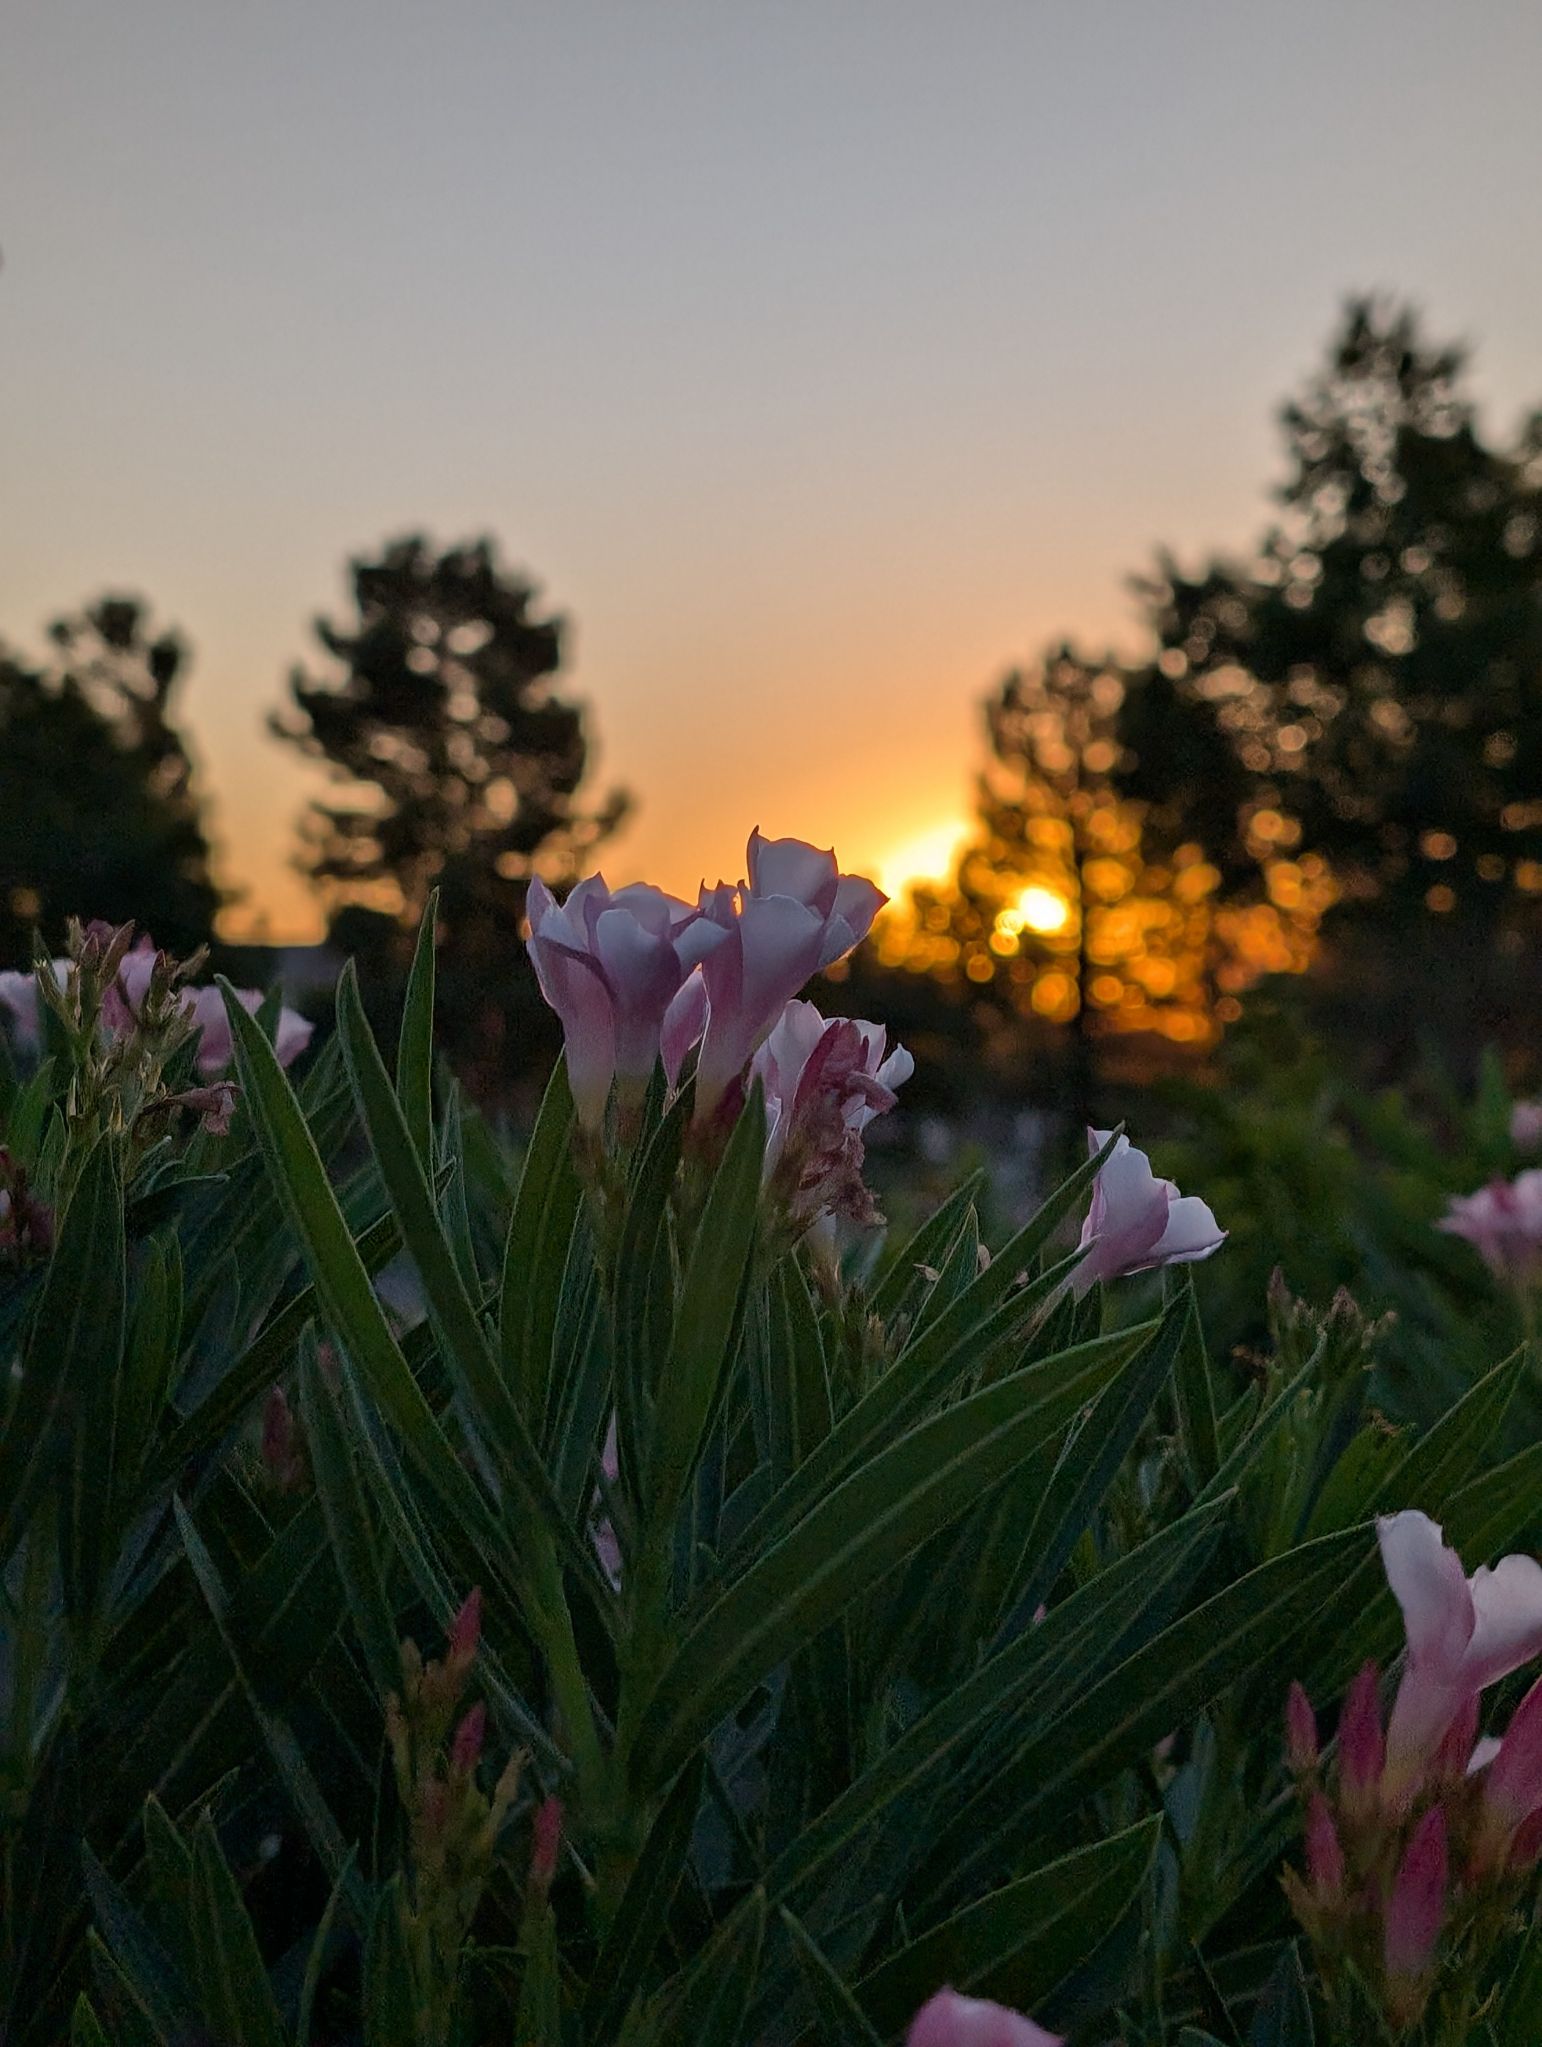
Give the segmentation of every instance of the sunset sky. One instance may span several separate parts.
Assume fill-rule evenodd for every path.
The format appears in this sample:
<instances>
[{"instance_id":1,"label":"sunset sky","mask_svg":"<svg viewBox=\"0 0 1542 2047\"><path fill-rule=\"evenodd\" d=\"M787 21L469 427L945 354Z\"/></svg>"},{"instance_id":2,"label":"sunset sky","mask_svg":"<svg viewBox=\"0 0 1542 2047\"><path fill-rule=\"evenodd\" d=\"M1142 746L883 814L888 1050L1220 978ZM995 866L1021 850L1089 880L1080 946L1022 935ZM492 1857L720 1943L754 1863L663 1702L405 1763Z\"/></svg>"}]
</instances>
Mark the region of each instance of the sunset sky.
<instances>
[{"instance_id":1,"label":"sunset sky","mask_svg":"<svg viewBox=\"0 0 1542 2047\"><path fill-rule=\"evenodd\" d=\"M185 710L211 795L223 874L275 938L311 935L315 913L287 865L297 810L318 779L262 733L315 613L340 606L344 557L415 526L448 541L491 530L571 622L570 676L600 735L599 783L626 782L639 812L605 867L683 889L739 871L748 827L803 834L892 877L966 813L983 691L1058 633L1130 647L1136 624L1124 583L1156 546L1240 548L1267 515L1277 401L1315 361L1346 291L1383 286L1415 297L1438 332L1478 343L1477 385L1496 430L1542 399L1541 8L1532 0L1315 0L1291 6L1097 0L718 0L688 7L665 0L266 0L9 0L0 28L0 636L32 646L45 619L108 586L145 591L197 649Z\"/></svg>"}]
</instances>

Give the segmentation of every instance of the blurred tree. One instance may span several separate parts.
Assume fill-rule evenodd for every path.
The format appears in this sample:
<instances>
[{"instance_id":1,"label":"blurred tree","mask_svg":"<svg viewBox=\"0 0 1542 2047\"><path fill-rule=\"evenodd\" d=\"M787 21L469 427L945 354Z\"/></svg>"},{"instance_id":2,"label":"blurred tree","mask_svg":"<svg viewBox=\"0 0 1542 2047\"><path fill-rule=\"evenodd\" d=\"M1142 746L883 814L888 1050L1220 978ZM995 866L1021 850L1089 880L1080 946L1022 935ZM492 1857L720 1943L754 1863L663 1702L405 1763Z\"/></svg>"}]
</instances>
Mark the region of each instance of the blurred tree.
<instances>
[{"instance_id":1,"label":"blurred tree","mask_svg":"<svg viewBox=\"0 0 1542 2047\"><path fill-rule=\"evenodd\" d=\"M1112 1034L1152 1033L1176 1045L1208 1045L1237 1006L1235 994L1265 973L1304 967L1327 883L1322 863L1315 863L1315 887L1281 890L1271 864L1252 859L1226 878L1194 839L1168 843L1146 827L1145 805L1122 792L1115 777L1123 756L1119 721L1131 677L1112 660L1092 661L1061 645L1033 669L1012 671L984 706L990 753L977 790L977 831L961 855L951 885L917 891L876 934L877 958L948 979L998 1016L1007 1037L1019 1037L1023 1020L1054 1028L1063 1055L1055 1091L1089 1114L1095 1105L1093 1043Z\"/></svg>"},{"instance_id":2,"label":"blurred tree","mask_svg":"<svg viewBox=\"0 0 1542 2047\"><path fill-rule=\"evenodd\" d=\"M1190 578L1168 556L1144 589L1160 650L1124 709L1124 786L1171 838L1193 838L1228 876L1271 849L1305 845L1327 856L1341 890L1340 923L1368 909L1379 931L1458 920L1483 952L1497 939L1517 950L1542 898L1542 414L1508 451L1484 442L1463 382L1463 351L1427 343L1409 309L1362 301L1351 304L1323 369L1281 413L1289 461L1281 517L1245 565L1214 561Z\"/></svg>"},{"instance_id":3,"label":"blurred tree","mask_svg":"<svg viewBox=\"0 0 1542 2047\"><path fill-rule=\"evenodd\" d=\"M215 883L191 761L172 719L173 698L186 666L186 646L173 631L153 631L147 606L137 598L113 595L48 628L53 658L40 666L0 647L0 959L16 962L29 956L34 927L57 941L67 916L141 921L167 948L184 953L207 941L222 897Z\"/></svg>"},{"instance_id":4,"label":"blurred tree","mask_svg":"<svg viewBox=\"0 0 1542 2047\"><path fill-rule=\"evenodd\" d=\"M395 919L398 960L432 887L440 888L443 1012L447 1038L483 1088L497 1085L511 1032L538 1031L543 1049L551 1038L517 939L528 877L538 869L554 884L573 877L585 857L621 820L628 800L617 792L592 812L577 801L589 758L584 713L553 690L562 650L561 621L532 615L533 586L503 568L489 538L439 552L421 535L409 535L350 565L356 622L317 622L316 635L341 672L318 680L297 669L289 681L293 708L271 720L276 735L329 764L349 791L338 803L316 802L303 823L300 863L333 909L366 906Z\"/></svg>"}]
</instances>

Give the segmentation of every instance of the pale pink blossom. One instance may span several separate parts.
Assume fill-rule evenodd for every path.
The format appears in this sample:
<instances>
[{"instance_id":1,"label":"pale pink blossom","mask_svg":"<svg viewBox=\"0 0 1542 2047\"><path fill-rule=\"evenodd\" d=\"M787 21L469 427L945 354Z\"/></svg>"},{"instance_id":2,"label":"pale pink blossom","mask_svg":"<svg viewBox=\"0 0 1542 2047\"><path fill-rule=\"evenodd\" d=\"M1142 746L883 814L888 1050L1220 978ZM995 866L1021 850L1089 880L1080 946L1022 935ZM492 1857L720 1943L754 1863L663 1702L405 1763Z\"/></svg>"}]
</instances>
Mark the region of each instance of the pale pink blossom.
<instances>
[{"instance_id":1,"label":"pale pink blossom","mask_svg":"<svg viewBox=\"0 0 1542 2047\"><path fill-rule=\"evenodd\" d=\"M0 1021L4 1021L18 1046L30 1053L36 1051L41 1041L41 998L35 971L0 970ZM55 959L48 963L57 986L64 988L73 963L67 959Z\"/></svg>"},{"instance_id":2,"label":"pale pink blossom","mask_svg":"<svg viewBox=\"0 0 1542 2047\"><path fill-rule=\"evenodd\" d=\"M1094 1284L1166 1265L1199 1261L1214 1254L1226 1237L1208 1206L1197 1196L1182 1196L1173 1182L1154 1176L1148 1156L1120 1135L1098 1172L1079 1240L1085 1254L1072 1279L1073 1290L1081 1294ZM1095 1155L1108 1142L1111 1132L1088 1129L1089 1155Z\"/></svg>"},{"instance_id":3,"label":"pale pink blossom","mask_svg":"<svg viewBox=\"0 0 1542 2047\"><path fill-rule=\"evenodd\" d=\"M1513 1105L1509 1127L1510 1140L1517 1150L1528 1153L1542 1152L1542 1098L1518 1101Z\"/></svg>"},{"instance_id":4,"label":"pale pink blossom","mask_svg":"<svg viewBox=\"0 0 1542 2047\"><path fill-rule=\"evenodd\" d=\"M695 1114L699 1122L712 1117L792 999L813 974L847 954L865 937L886 897L869 879L839 873L835 854L794 839L766 840L756 828L747 847L748 882L701 890L701 914L724 935L724 942L702 960L707 1009L697 1066Z\"/></svg>"},{"instance_id":5,"label":"pale pink blossom","mask_svg":"<svg viewBox=\"0 0 1542 2047\"><path fill-rule=\"evenodd\" d=\"M1542 1806L1542 1683L1533 1685L1515 1710L1501 1740L1487 1738L1474 1748L1467 1773L1481 1779L1476 1862L1483 1870L1504 1866L1512 1842Z\"/></svg>"},{"instance_id":6,"label":"pale pink blossom","mask_svg":"<svg viewBox=\"0 0 1542 2047\"><path fill-rule=\"evenodd\" d=\"M1511 1555L1466 1577L1458 1554L1444 1543L1440 1526L1421 1512L1410 1510L1377 1520L1377 1532L1387 1579L1402 1611L1407 1641L1406 1664L1388 1726L1382 1796L1390 1810L1406 1810L1452 1727L1482 1691L1542 1652L1542 1565L1529 1555Z\"/></svg>"},{"instance_id":7,"label":"pale pink blossom","mask_svg":"<svg viewBox=\"0 0 1542 2047\"><path fill-rule=\"evenodd\" d=\"M883 1026L859 1019L825 1019L812 1003L791 1000L751 1062L750 1075L763 1085L767 1118L765 1182L791 1222L800 1229L823 1213L839 1214L863 1224L880 1220L863 1179L863 1133L873 1118L895 1106L896 1090L914 1072L914 1060L902 1046L887 1051Z\"/></svg>"},{"instance_id":8,"label":"pale pink blossom","mask_svg":"<svg viewBox=\"0 0 1542 2047\"><path fill-rule=\"evenodd\" d=\"M906 2047L1063 2047L1063 2036L1051 2034L1028 2017L994 2002L965 1996L944 1986L915 2015L906 2036Z\"/></svg>"},{"instance_id":9,"label":"pale pink blossom","mask_svg":"<svg viewBox=\"0 0 1542 2047\"><path fill-rule=\"evenodd\" d=\"M196 1030L196 1063L206 1077L223 1072L235 1059L231 1025L221 992L214 984L183 988L179 993L180 1007ZM116 1036L133 1029L148 993L159 954L147 936L124 958L104 1009L104 1020ZM297 1012L284 1006L280 1011L274 1048L282 1066L289 1066L308 1045L314 1026ZM254 1016L265 1000L262 990L235 990L240 1005Z\"/></svg>"},{"instance_id":10,"label":"pale pink blossom","mask_svg":"<svg viewBox=\"0 0 1542 2047\"><path fill-rule=\"evenodd\" d=\"M530 955L543 995L562 1021L569 1079L580 1124L593 1134L601 1129L613 1082L624 1105L632 1111L641 1103L658 1058L667 1015L695 965L724 942L724 936L695 908L645 883L612 891L597 874L580 882L561 904L538 878L531 883L527 899Z\"/></svg>"},{"instance_id":11,"label":"pale pink blossom","mask_svg":"<svg viewBox=\"0 0 1542 2047\"><path fill-rule=\"evenodd\" d=\"M1472 1243L1498 1280L1524 1288L1542 1282L1542 1167L1521 1172L1512 1182L1497 1178L1471 1195L1453 1198L1436 1227Z\"/></svg>"}]
</instances>

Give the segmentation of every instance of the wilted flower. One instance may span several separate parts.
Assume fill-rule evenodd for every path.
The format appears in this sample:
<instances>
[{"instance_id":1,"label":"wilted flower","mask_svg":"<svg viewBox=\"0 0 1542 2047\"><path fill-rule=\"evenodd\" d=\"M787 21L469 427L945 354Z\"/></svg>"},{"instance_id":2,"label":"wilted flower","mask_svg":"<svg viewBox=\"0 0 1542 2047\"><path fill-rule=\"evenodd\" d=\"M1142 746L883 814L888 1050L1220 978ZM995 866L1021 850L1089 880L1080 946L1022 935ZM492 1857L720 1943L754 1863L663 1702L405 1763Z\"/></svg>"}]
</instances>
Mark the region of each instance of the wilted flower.
<instances>
[{"instance_id":1,"label":"wilted flower","mask_svg":"<svg viewBox=\"0 0 1542 2047\"><path fill-rule=\"evenodd\" d=\"M1073 1277L1073 1289L1080 1294L1096 1283L1171 1264L1200 1261L1216 1251L1226 1236L1207 1205L1197 1197L1180 1195L1173 1182L1154 1176L1148 1157L1121 1135L1098 1171L1079 1243L1086 1252ZM1108 1142L1111 1132L1088 1129L1089 1155L1095 1155Z\"/></svg>"},{"instance_id":2,"label":"wilted flower","mask_svg":"<svg viewBox=\"0 0 1542 2047\"><path fill-rule=\"evenodd\" d=\"M1484 1689L1542 1652L1542 1565L1530 1556L1512 1555L1467 1577L1457 1553L1444 1544L1440 1527L1422 1512L1407 1511L1377 1520L1378 1537L1388 1581L1402 1611L1408 1646L1406 1665L1389 1723L1382 1797L1405 1810L1453 1722Z\"/></svg>"},{"instance_id":3,"label":"wilted flower","mask_svg":"<svg viewBox=\"0 0 1542 2047\"><path fill-rule=\"evenodd\" d=\"M765 1159L765 1181L782 1213L800 1231L822 1213L836 1214L867 1225L881 1220L863 1178L863 1133L872 1118L895 1106L895 1091L914 1071L913 1057L901 1046L887 1052L883 1026L856 1019L826 1020L812 1003L791 1000L752 1060L750 1072L764 1087L768 1129Z\"/></svg>"},{"instance_id":4,"label":"wilted flower","mask_svg":"<svg viewBox=\"0 0 1542 2047\"><path fill-rule=\"evenodd\" d=\"M1525 1288L1542 1281L1542 1167L1521 1172L1512 1182L1496 1178L1489 1185L1468 1196L1453 1198L1436 1227L1472 1243L1496 1277L1505 1283Z\"/></svg>"},{"instance_id":5,"label":"wilted flower","mask_svg":"<svg viewBox=\"0 0 1542 2047\"><path fill-rule=\"evenodd\" d=\"M766 840L756 828L747 846L748 883L701 890L701 912L725 940L702 958L707 1010L697 1067L695 1115L700 1122L711 1117L794 996L815 972L841 958L863 940L886 897L869 879L839 873L834 851L822 851L797 839Z\"/></svg>"},{"instance_id":6,"label":"wilted flower","mask_svg":"<svg viewBox=\"0 0 1542 2047\"><path fill-rule=\"evenodd\" d=\"M580 882L560 905L540 879L532 881L527 899L530 956L544 996L562 1021L569 1078L580 1124L592 1134L601 1129L613 1081L624 1105L634 1109L642 1100L659 1054L666 1016L693 967L725 937L694 908L650 885L636 884L613 892L598 874Z\"/></svg>"},{"instance_id":7,"label":"wilted flower","mask_svg":"<svg viewBox=\"0 0 1542 2047\"><path fill-rule=\"evenodd\" d=\"M915 2015L906 2036L906 2047L1063 2047L1063 2036L1051 2034L1026 2016L992 2001L963 1996L949 1987L942 1988Z\"/></svg>"}]
</instances>

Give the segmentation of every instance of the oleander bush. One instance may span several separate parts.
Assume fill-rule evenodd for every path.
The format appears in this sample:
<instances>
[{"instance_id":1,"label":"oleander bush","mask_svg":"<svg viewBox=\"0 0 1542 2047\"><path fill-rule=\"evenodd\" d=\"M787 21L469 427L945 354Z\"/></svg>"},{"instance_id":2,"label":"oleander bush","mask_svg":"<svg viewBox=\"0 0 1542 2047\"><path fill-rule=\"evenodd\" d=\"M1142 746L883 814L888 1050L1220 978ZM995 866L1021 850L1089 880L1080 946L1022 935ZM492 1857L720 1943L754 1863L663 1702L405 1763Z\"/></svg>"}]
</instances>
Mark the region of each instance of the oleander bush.
<instances>
[{"instance_id":1,"label":"oleander bush","mask_svg":"<svg viewBox=\"0 0 1542 2047\"><path fill-rule=\"evenodd\" d=\"M1542 1652L1542 1568L1523 1552L1542 1541L1542 1456L1525 1345L1455 1372L1452 1396L1404 1421L1371 1398L1385 1328L1344 1295L1312 1305L1276 1285L1260 1307L1268 1339L1246 1369L1206 1347L1202 1295L1228 1254L1215 1219L1113 1130L1008 1240L984 1244L966 1180L903 1242L887 1241L861 1178L863 1124L892 1103L907 1063L875 1026L828 1023L792 999L813 969L860 936L867 898L810 849L759 841L747 883L688 906L596 883L532 905L532 955L569 1047L516 1163L435 1068L432 909L419 941L398 1044L381 1049L345 972L333 1038L310 1050L287 1014L94 926L8 999L16 1026L0 1039L0 2040L231 2047L623 2047L1021 2043L1533 2042L1542 2036L1542 1936L1536 1929L1542 1710L1523 1701L1495 1753L1507 1679Z\"/></svg>"}]
</instances>

